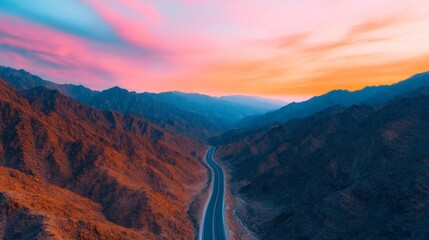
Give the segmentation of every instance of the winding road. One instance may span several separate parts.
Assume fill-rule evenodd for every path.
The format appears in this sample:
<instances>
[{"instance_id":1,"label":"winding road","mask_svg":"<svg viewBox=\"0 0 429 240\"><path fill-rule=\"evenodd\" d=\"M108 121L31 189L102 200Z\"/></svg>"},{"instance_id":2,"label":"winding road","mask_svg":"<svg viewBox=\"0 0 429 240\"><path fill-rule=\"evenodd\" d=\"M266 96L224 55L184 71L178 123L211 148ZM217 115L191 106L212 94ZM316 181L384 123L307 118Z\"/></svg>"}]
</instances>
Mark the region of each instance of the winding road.
<instances>
[{"instance_id":1,"label":"winding road","mask_svg":"<svg viewBox=\"0 0 429 240\"><path fill-rule=\"evenodd\" d=\"M211 147L208 151L206 155L206 160L211 169L212 173L212 188L211 194L205 209L202 221L199 240L224 240L228 239L227 234L225 222L224 199L225 190L225 185L224 174L223 170L213 159L213 155L215 151L215 147Z\"/></svg>"}]
</instances>

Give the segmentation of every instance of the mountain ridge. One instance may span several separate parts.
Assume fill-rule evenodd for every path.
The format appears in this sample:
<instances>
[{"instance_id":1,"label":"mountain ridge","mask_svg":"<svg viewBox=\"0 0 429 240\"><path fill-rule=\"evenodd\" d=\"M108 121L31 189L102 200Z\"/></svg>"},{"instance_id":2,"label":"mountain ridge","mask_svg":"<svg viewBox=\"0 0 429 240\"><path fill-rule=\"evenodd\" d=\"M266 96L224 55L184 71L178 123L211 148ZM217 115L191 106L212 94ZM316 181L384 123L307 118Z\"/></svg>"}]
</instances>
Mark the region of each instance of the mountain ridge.
<instances>
[{"instance_id":1,"label":"mountain ridge","mask_svg":"<svg viewBox=\"0 0 429 240\"><path fill-rule=\"evenodd\" d=\"M200 95L174 92L158 93L141 93L131 92L125 89L119 87L115 87L101 91L95 91L80 85L79 86L68 84L57 84L42 79L29 73L24 70L17 70L7 67L0 67L0 76L19 89L24 90L40 86L58 90L66 95L90 106L98 108L102 110L112 110L126 113L133 112L169 130L179 134L186 134L204 141L213 136L217 135L226 130L231 128L235 122L244 117L263 113L273 109L275 105L267 106L264 108L256 107L243 102L239 103L205 95Z\"/></svg>"},{"instance_id":2,"label":"mountain ridge","mask_svg":"<svg viewBox=\"0 0 429 240\"><path fill-rule=\"evenodd\" d=\"M270 112L263 115L245 118L236 124L237 128L248 128L262 126L270 124L281 123L287 122L291 119L311 116L311 115L335 105L340 105L344 107L348 107L354 104L361 104L376 105L385 102L394 97L402 94L408 91L411 91L423 86L429 86L429 72L426 72L417 74L407 79L391 85L371 86L356 91L340 90L334 90L322 95L314 97L306 101L297 103L291 103L276 111Z\"/></svg>"}]
</instances>

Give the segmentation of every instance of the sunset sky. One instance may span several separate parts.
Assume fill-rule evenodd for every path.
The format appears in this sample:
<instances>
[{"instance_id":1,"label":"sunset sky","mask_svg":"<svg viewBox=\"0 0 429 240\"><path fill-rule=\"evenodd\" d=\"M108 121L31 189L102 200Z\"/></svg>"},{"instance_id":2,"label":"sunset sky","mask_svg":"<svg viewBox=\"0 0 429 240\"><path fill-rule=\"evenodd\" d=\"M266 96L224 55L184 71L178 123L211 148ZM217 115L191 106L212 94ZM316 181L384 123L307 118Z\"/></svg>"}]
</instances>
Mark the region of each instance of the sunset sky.
<instances>
[{"instance_id":1,"label":"sunset sky","mask_svg":"<svg viewBox=\"0 0 429 240\"><path fill-rule=\"evenodd\" d=\"M387 84L399 81L419 72L429 71L429 0L421 0L222 0L39 0L35 1L15 0L0 0L0 65L22 68L54 82L80 84L99 90L117 86L140 92L148 91L155 92L174 90L219 95L242 94L277 97L289 100L297 100L336 89L354 90L369 85Z\"/></svg>"}]
</instances>

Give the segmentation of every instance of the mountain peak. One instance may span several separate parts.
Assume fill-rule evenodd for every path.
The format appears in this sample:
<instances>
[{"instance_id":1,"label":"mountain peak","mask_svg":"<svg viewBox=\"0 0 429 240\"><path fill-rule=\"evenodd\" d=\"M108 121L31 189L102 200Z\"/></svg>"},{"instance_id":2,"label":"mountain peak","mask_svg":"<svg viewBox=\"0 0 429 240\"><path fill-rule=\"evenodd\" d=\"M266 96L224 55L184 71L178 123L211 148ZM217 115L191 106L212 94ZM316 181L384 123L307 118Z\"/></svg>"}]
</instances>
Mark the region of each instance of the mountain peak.
<instances>
[{"instance_id":1,"label":"mountain peak","mask_svg":"<svg viewBox=\"0 0 429 240\"><path fill-rule=\"evenodd\" d=\"M126 94L130 93L129 91L123 88L118 87L120 86L116 86L109 89L105 89L107 90L102 91L102 93L117 94Z\"/></svg>"},{"instance_id":2,"label":"mountain peak","mask_svg":"<svg viewBox=\"0 0 429 240\"><path fill-rule=\"evenodd\" d=\"M106 90L122 91L127 91L127 92L129 91L125 89L118 86L115 86L109 89Z\"/></svg>"}]
</instances>

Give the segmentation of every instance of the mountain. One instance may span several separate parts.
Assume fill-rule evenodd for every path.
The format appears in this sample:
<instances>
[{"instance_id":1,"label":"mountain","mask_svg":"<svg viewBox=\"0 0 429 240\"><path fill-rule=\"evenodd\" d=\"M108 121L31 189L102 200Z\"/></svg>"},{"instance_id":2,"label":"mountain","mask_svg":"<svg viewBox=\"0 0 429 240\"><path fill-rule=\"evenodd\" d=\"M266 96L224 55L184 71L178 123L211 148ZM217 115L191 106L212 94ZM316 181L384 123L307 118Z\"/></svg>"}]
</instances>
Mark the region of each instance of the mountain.
<instances>
[{"instance_id":1,"label":"mountain","mask_svg":"<svg viewBox=\"0 0 429 240\"><path fill-rule=\"evenodd\" d=\"M56 84L42 79L23 70L17 70L6 67L0 67L0 76L18 89L22 90L31 89L37 86L43 86L49 89L57 90L66 95L90 106L103 110L111 110L126 113L133 112L157 124L162 126L173 134L183 134L203 140L216 135L222 132L227 128L226 124L216 119L209 119L198 114L180 109L155 97L151 94L139 94L116 87L100 92L91 90L82 86Z\"/></svg>"},{"instance_id":2,"label":"mountain","mask_svg":"<svg viewBox=\"0 0 429 240\"><path fill-rule=\"evenodd\" d=\"M206 170L201 161L206 147L193 139L185 136L173 135L164 129L136 115L125 115L114 112L97 110L65 96L57 90L50 90L43 87L37 87L19 92L0 78L0 235L13 239L43 239L47 238L64 239L74 236L81 239L194 239L195 233L187 212L188 206L206 180Z\"/></svg>"},{"instance_id":3,"label":"mountain","mask_svg":"<svg viewBox=\"0 0 429 240\"><path fill-rule=\"evenodd\" d=\"M429 88L425 87L396 97L381 105L354 105L347 108L335 107L306 118L296 119L283 124L226 135L215 140L218 146L216 156L230 171L232 192L244 200L243 205L239 206L236 212L243 222L263 239L428 239L429 233L426 224L429 220Z\"/></svg>"},{"instance_id":4,"label":"mountain","mask_svg":"<svg viewBox=\"0 0 429 240\"><path fill-rule=\"evenodd\" d=\"M169 131L174 134L187 135L204 141L206 139L212 136L218 135L228 128L226 123L218 119L208 118L196 113L178 108L172 104L170 104L159 99L156 95L145 93L140 94L122 89L118 87L115 87L101 92L93 97L87 104L96 108L103 110L111 110L121 112L137 114Z\"/></svg>"},{"instance_id":5,"label":"mountain","mask_svg":"<svg viewBox=\"0 0 429 240\"><path fill-rule=\"evenodd\" d=\"M85 103L89 102L91 98L99 93L81 85L63 84L58 84L48 81L42 79L42 78L33 75L24 70L18 70L8 67L0 66L0 77L7 81L16 88L20 90L26 90L34 88L39 86L43 86L49 89L57 90L68 96L77 100Z\"/></svg>"},{"instance_id":6,"label":"mountain","mask_svg":"<svg viewBox=\"0 0 429 240\"><path fill-rule=\"evenodd\" d=\"M355 104L362 104L375 105L383 103L395 97L407 92L412 91L424 86L429 86L429 72L416 75L407 80L389 86L367 87L361 90L352 92L345 90L336 90L323 95L312 98L310 100L298 103L291 103L276 111L270 112L263 115L245 118L236 125L241 128L248 128L262 126L275 123L283 123L295 118L307 117L333 106L349 107Z\"/></svg>"},{"instance_id":7,"label":"mountain","mask_svg":"<svg viewBox=\"0 0 429 240\"><path fill-rule=\"evenodd\" d=\"M135 113L168 130L175 134L184 134L204 141L209 138L220 134L226 130L230 129L237 121L245 117L261 114L280 108L280 104L276 101L264 100L259 98L243 97L225 97L219 98L196 94L190 94L175 92L169 92L157 94L151 93L140 93L140 94L116 87L102 91L94 91L80 85L62 84L58 84L44 80L25 71L0 66L0 76L18 89L23 90L27 90L39 86L43 86L49 89L57 90L66 95L90 106L103 110L111 110L126 113Z\"/></svg>"},{"instance_id":8,"label":"mountain","mask_svg":"<svg viewBox=\"0 0 429 240\"><path fill-rule=\"evenodd\" d=\"M163 100L167 103L173 104L180 109L196 113L211 119L219 119L229 125L233 125L239 120L245 117L261 114L263 114L269 111L276 110L284 105L281 104L276 104L277 102L261 99L263 98L234 96L216 97L212 97L200 94L193 94L177 92L164 92L153 96Z\"/></svg>"},{"instance_id":9,"label":"mountain","mask_svg":"<svg viewBox=\"0 0 429 240\"><path fill-rule=\"evenodd\" d=\"M250 106L261 111L267 112L270 111L277 110L282 107L288 104L287 102L279 100L267 98L249 96L237 95L232 95L230 96L225 96L219 97L219 99L239 104Z\"/></svg>"}]
</instances>

